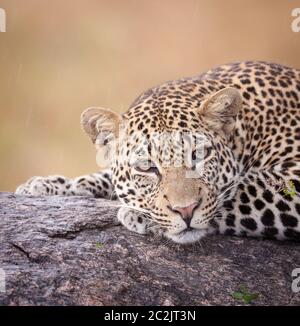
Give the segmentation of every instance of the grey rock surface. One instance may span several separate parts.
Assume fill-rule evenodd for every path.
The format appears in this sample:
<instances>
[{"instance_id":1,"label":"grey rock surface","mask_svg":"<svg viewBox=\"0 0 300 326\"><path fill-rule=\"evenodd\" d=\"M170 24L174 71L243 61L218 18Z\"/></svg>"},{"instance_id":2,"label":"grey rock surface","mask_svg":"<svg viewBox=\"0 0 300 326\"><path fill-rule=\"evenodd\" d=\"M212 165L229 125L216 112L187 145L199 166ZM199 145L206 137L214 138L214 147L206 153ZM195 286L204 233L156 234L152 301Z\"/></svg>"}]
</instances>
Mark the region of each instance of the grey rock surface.
<instances>
[{"instance_id":1,"label":"grey rock surface","mask_svg":"<svg viewBox=\"0 0 300 326\"><path fill-rule=\"evenodd\" d=\"M0 305L235 305L244 304L242 300L234 299L233 294L243 286L252 294L258 294L257 298L250 303L254 305L300 305L300 293L293 293L291 288L292 280L292 270L300 266L300 249L297 243L280 242L241 238L233 238L217 235L206 238L200 244L183 246L168 243L164 240L132 233L118 224L116 217L118 203L100 199L80 197L39 197L19 196L9 193L0 193L0 267L5 273L5 292L0 292Z\"/></svg>"}]
</instances>

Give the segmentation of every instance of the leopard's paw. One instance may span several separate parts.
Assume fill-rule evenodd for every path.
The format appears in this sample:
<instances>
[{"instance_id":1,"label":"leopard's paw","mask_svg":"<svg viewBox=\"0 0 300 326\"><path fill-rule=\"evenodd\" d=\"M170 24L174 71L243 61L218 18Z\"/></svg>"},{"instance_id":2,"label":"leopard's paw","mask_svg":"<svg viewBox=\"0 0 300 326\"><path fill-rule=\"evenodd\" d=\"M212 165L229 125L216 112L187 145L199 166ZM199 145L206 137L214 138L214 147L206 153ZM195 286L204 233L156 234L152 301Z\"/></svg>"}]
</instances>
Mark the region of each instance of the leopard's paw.
<instances>
[{"instance_id":1,"label":"leopard's paw","mask_svg":"<svg viewBox=\"0 0 300 326\"><path fill-rule=\"evenodd\" d=\"M21 195L43 196L50 195L66 195L68 189L68 185L69 181L65 177L56 175L57 176L43 177L33 177L25 183L21 185L16 189L15 193Z\"/></svg>"},{"instance_id":2,"label":"leopard's paw","mask_svg":"<svg viewBox=\"0 0 300 326\"><path fill-rule=\"evenodd\" d=\"M119 221L129 230L140 234L147 234L148 232L148 222L146 218L145 217L144 218L142 213L133 210L128 208L121 207L118 212L117 216Z\"/></svg>"}]
</instances>

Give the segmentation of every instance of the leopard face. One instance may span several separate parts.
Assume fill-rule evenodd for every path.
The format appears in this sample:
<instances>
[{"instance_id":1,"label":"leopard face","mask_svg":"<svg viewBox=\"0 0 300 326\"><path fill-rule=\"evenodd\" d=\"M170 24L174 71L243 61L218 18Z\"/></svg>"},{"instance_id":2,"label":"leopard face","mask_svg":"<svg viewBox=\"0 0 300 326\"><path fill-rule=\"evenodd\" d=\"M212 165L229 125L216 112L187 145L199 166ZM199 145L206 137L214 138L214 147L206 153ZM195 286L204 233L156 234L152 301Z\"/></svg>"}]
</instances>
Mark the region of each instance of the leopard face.
<instances>
[{"instance_id":1,"label":"leopard face","mask_svg":"<svg viewBox=\"0 0 300 326\"><path fill-rule=\"evenodd\" d=\"M140 212L150 220L153 228L159 228L167 238L179 243L185 243L197 241L209 232L213 226L213 219L225 192L238 174L238 167L232 148L232 136L241 99L238 91L232 87L204 94L195 90L196 97L190 89L183 91L171 84L162 89L153 90L145 97L139 98L123 116L106 109L90 108L82 114L82 125L98 148L100 157L106 156L112 169L112 177L117 195L124 205Z\"/></svg>"}]
</instances>

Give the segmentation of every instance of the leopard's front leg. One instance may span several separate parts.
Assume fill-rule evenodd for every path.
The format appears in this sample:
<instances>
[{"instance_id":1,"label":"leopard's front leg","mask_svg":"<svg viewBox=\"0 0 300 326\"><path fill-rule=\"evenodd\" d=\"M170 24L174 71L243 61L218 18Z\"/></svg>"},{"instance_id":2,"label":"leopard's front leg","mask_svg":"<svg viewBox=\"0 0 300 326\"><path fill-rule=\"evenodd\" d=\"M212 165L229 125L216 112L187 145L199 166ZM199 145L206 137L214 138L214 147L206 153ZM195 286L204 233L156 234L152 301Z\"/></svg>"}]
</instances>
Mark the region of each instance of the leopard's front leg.
<instances>
[{"instance_id":1,"label":"leopard's front leg","mask_svg":"<svg viewBox=\"0 0 300 326\"><path fill-rule=\"evenodd\" d=\"M52 176L44 177L36 176L31 178L23 184L17 187L15 193L19 195L45 196L58 195L69 195L69 190L71 186L71 180L59 175L54 175Z\"/></svg>"},{"instance_id":2,"label":"leopard's front leg","mask_svg":"<svg viewBox=\"0 0 300 326\"><path fill-rule=\"evenodd\" d=\"M30 179L25 183L19 186L16 190L16 194L27 195L40 196L63 195L70 196L74 195L83 196L87 196L99 198L116 199L113 185L111 181L111 175L110 171L103 171L105 172L100 172L82 176L74 179L69 179L59 175L44 177L34 177Z\"/></svg>"}]
</instances>

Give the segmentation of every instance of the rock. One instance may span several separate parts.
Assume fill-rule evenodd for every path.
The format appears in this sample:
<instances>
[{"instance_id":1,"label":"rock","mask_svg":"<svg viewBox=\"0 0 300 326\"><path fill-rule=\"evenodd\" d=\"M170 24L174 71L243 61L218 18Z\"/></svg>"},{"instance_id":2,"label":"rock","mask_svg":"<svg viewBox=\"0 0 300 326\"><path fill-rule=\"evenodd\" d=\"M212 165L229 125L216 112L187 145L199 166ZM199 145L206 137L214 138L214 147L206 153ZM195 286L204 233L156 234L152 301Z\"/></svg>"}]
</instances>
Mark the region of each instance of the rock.
<instances>
[{"instance_id":1,"label":"rock","mask_svg":"<svg viewBox=\"0 0 300 326\"><path fill-rule=\"evenodd\" d=\"M80 197L40 197L20 196L9 193L0 193L0 267L5 273L5 292L0 292L0 305L228 305L245 304L239 288L244 287L252 295L250 305L300 305L300 293L293 293L291 288L292 280L292 270L300 266L300 250L296 243L281 242L220 236L210 236L197 245L181 246L153 237L134 234L117 224L116 215L119 203L100 199Z\"/></svg>"}]
</instances>

